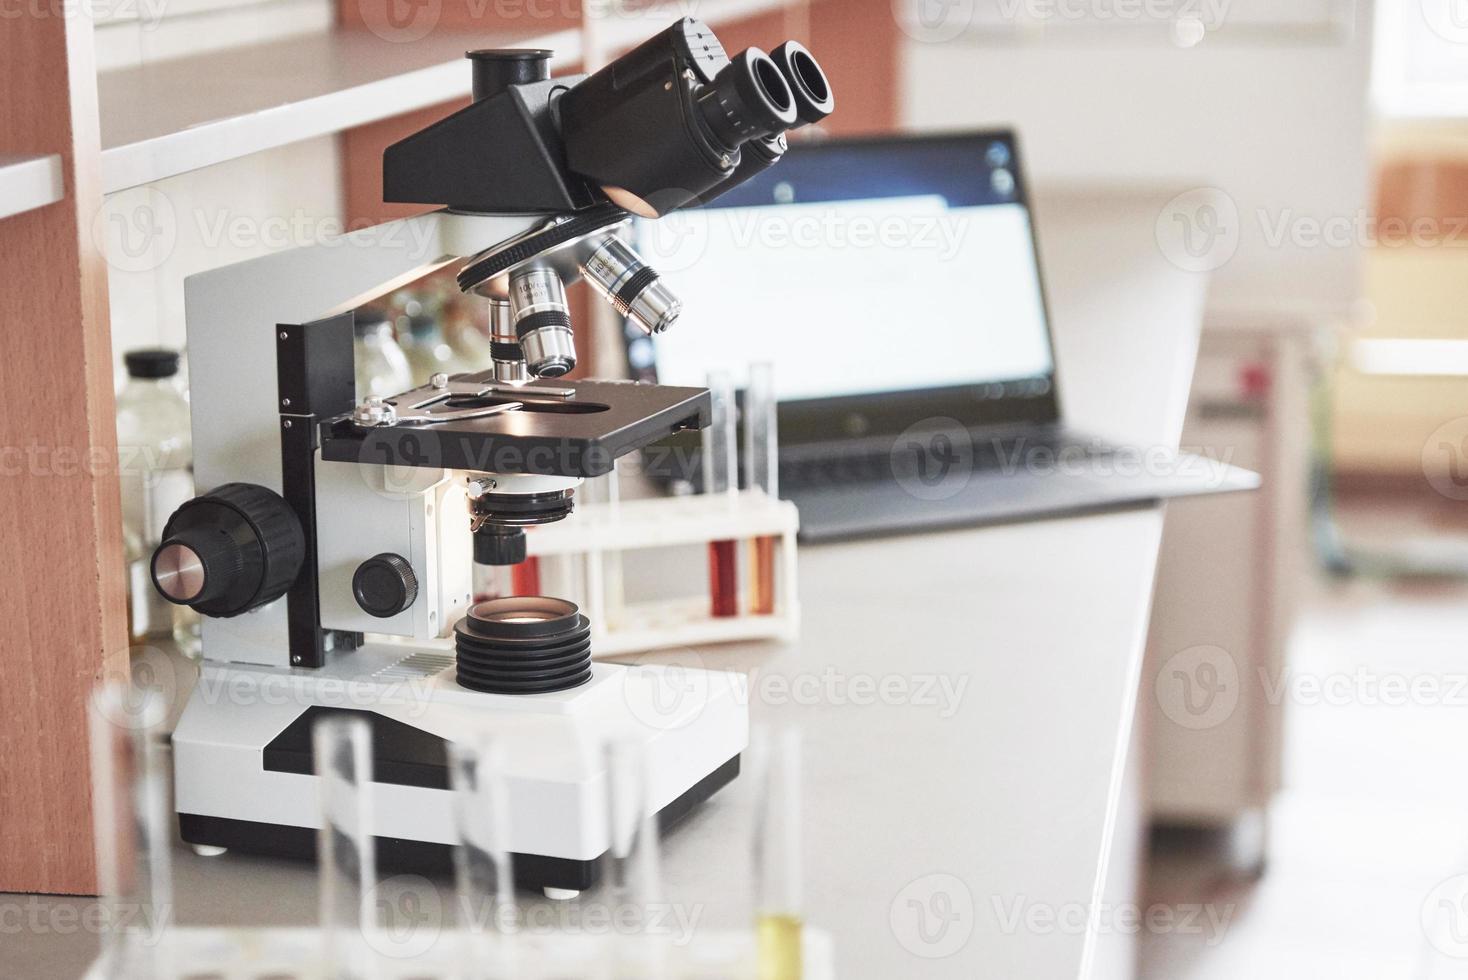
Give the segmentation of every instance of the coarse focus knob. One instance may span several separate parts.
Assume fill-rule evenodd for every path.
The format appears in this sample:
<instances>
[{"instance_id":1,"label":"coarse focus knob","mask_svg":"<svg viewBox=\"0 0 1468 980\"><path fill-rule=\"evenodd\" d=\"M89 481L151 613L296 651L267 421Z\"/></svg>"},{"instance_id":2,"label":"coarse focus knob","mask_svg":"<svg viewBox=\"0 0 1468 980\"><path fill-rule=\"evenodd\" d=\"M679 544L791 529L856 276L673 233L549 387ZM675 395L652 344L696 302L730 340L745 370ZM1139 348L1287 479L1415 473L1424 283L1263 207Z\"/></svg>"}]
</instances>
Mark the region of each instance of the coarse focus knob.
<instances>
[{"instance_id":1,"label":"coarse focus knob","mask_svg":"<svg viewBox=\"0 0 1468 980\"><path fill-rule=\"evenodd\" d=\"M305 556L304 535L296 515L279 495L262 486L232 482L182 504L169 519L151 562L152 581L161 595L172 603L189 606L205 616L226 617L238 615L277 599L287 591L300 572Z\"/></svg>"},{"instance_id":2,"label":"coarse focus knob","mask_svg":"<svg viewBox=\"0 0 1468 980\"><path fill-rule=\"evenodd\" d=\"M359 606L370 615L381 618L391 617L410 608L417 597L419 584L409 562L397 554L383 553L368 559L359 565L353 577L353 592Z\"/></svg>"}]
</instances>

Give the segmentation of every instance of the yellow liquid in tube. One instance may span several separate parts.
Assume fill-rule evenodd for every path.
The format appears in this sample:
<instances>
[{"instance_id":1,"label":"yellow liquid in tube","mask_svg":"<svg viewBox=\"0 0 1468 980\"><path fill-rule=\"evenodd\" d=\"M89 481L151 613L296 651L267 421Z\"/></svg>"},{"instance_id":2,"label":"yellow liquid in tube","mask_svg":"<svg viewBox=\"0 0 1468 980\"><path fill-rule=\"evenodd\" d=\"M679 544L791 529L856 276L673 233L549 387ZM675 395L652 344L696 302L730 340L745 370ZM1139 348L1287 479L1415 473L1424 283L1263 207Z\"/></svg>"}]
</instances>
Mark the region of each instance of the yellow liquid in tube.
<instances>
[{"instance_id":1,"label":"yellow liquid in tube","mask_svg":"<svg viewBox=\"0 0 1468 980\"><path fill-rule=\"evenodd\" d=\"M758 980L799 980L802 976L802 939L803 921L798 915L761 914L757 924L758 966Z\"/></svg>"}]
</instances>

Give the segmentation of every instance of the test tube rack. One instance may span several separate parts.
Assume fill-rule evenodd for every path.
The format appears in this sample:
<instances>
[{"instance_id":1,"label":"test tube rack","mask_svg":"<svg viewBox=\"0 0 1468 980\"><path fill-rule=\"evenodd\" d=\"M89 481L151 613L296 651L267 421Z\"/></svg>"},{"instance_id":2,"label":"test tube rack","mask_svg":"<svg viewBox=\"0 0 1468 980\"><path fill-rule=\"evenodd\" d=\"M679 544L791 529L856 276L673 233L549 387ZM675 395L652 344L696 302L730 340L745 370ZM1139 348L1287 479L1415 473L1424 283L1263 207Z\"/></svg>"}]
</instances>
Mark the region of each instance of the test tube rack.
<instances>
[{"instance_id":1,"label":"test tube rack","mask_svg":"<svg viewBox=\"0 0 1468 980\"><path fill-rule=\"evenodd\" d=\"M603 657L660 649L757 640L792 641L798 634L800 618L797 585L796 535L800 518L794 503L773 498L757 488L726 493L632 499L583 505L566 520L534 529L528 538L528 554L541 560L541 575L555 582L558 593L573 596L592 623L592 655ZM634 550L682 546L697 547L732 540L740 546L760 538L776 542L772 611L762 614L749 609L751 567L746 561L739 613L729 616L712 616L708 593L656 601L626 602L622 585L621 554Z\"/></svg>"},{"instance_id":2,"label":"test tube rack","mask_svg":"<svg viewBox=\"0 0 1468 980\"><path fill-rule=\"evenodd\" d=\"M362 980L557 980L636 977L672 980L755 980L759 975L754 932L701 930L695 942L680 946L670 942L650 943L642 937L586 934L542 934L519 936L487 958L465 959L466 936L455 929L434 933L432 945L422 951L403 953L404 935L386 932L364 940L373 953L363 964ZM230 928L174 927L157 940L148 980L339 980L349 977L321 953L320 931L308 928ZM835 980L830 933L806 927L803 938L803 980ZM83 980L119 980L103 958L95 961Z\"/></svg>"},{"instance_id":3,"label":"test tube rack","mask_svg":"<svg viewBox=\"0 0 1468 980\"><path fill-rule=\"evenodd\" d=\"M96 801L96 853L101 889L102 952L86 973L86 980L514 980L641 977L653 980L749 980L765 977L756 929L698 929L689 936L649 928L633 932L570 930L538 926L518 915L510 857L504 850L503 747L493 742L453 746L452 772L459 834L452 908L440 897L437 912L414 903L396 905L391 882L378 879L372 834L372 748L368 727L360 719L328 718L315 725L313 741L320 796L319 874L320 920L315 927L218 928L177 926L172 868L173 833L163 761L167 708L160 691L113 682L98 689L91 712L93 796ZM622 884L605 899L612 924L624 910L649 912L663 903L657 880L657 818L642 811L643 776L628 779L609 761L606 779L631 793L608 789L609 813L622 813L640 829L621 838L614 821L611 861L623 863ZM835 978L833 944L829 933L802 928L800 977L816 980ZM626 746L611 743L606 758L627 760Z\"/></svg>"}]
</instances>

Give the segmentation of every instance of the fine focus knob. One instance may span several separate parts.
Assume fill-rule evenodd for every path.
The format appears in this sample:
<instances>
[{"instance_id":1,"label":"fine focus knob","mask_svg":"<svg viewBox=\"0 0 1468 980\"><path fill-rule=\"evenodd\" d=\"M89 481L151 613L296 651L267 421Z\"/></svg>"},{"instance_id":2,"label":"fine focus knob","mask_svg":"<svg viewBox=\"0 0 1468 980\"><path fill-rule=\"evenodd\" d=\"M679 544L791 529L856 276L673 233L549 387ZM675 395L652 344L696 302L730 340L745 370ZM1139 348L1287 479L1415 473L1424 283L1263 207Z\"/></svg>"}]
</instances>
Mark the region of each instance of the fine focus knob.
<instances>
[{"instance_id":1,"label":"fine focus knob","mask_svg":"<svg viewBox=\"0 0 1468 980\"><path fill-rule=\"evenodd\" d=\"M170 517L150 565L155 588L167 601L188 606L205 615L228 618L269 603L285 593L297 577L304 560L305 544L299 521L287 503L270 489L252 484L231 483L185 503Z\"/></svg>"},{"instance_id":2,"label":"fine focus knob","mask_svg":"<svg viewBox=\"0 0 1468 980\"><path fill-rule=\"evenodd\" d=\"M370 615L381 618L391 617L411 608L419 592L416 577L409 562L397 554L383 553L368 559L359 565L353 577L353 592L359 606Z\"/></svg>"}]
</instances>

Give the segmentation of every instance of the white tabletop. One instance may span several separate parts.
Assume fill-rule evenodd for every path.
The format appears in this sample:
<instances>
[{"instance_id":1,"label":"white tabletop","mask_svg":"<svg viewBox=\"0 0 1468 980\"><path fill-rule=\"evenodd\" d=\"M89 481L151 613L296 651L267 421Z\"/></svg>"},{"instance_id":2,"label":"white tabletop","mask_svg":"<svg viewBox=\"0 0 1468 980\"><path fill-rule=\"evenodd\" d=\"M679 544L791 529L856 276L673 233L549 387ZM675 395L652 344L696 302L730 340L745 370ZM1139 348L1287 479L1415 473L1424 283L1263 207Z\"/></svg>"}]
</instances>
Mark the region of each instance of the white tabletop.
<instances>
[{"instance_id":1,"label":"white tabletop","mask_svg":"<svg viewBox=\"0 0 1468 980\"><path fill-rule=\"evenodd\" d=\"M1087 922L1100 890L1134 704L1162 516L1156 505L1106 515L807 548L801 554L802 639L787 646L722 647L701 654L705 663L753 670L751 708L755 721L795 721L805 734L806 919L833 934L840 977L1075 977L1082 974L1093 932ZM1177 444L1204 297L1204 280L1170 265L1155 243L1154 220L1170 192L1042 195L1038 213L1067 416L1090 431L1139 442ZM670 899L697 907L709 926L724 926L747 909L746 835L750 787L738 780L699 809L666 840L664 866ZM305 867L238 856L209 864L179 853L176 904L182 922L277 924L314 918L314 875ZM27 934L2 944L0 974L69 976L94 947L86 937Z\"/></svg>"},{"instance_id":2,"label":"white tabletop","mask_svg":"<svg viewBox=\"0 0 1468 980\"><path fill-rule=\"evenodd\" d=\"M752 670L751 709L754 721L794 722L805 732L806 917L834 935L839 976L1062 977L1082 976L1131 724L1162 518L1159 505L1099 516L805 548L800 555L802 639L784 648L761 645L705 652L701 662ZM1042 192L1037 210L1067 418L1080 428L1143 445L1177 446L1205 295L1205 279L1168 263L1155 242L1154 223L1169 192ZM744 899L744 871L729 842L742 840L747 794L732 787L667 839L665 865L674 899L708 904L712 915L732 914Z\"/></svg>"}]
</instances>

